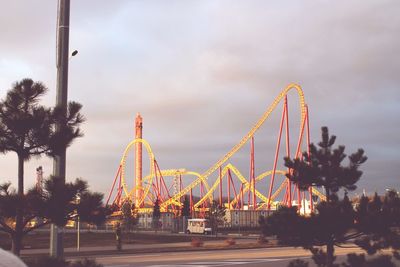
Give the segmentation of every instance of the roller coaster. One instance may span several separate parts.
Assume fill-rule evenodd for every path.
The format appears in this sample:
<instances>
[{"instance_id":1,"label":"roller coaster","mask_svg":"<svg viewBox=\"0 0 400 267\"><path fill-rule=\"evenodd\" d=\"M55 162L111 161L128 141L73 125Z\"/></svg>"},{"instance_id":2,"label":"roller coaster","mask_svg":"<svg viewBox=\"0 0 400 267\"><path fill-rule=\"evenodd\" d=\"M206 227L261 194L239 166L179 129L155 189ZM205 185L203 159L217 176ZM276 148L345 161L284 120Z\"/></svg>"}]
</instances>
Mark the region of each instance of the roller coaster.
<instances>
[{"instance_id":1,"label":"roller coaster","mask_svg":"<svg viewBox=\"0 0 400 267\"><path fill-rule=\"evenodd\" d=\"M150 145L142 136L142 117L138 113L135 127L136 133L135 138L126 146L121 159L106 202L116 207L120 207L124 201L128 200L134 203L139 213L149 213L153 211L154 202L158 199L161 211L178 213L182 206L185 198L189 200L191 212L204 213L210 206L214 202L231 210L275 210L279 205L296 206L300 209L308 205L308 210L312 211L315 199L325 200L325 196L314 188L309 188L308 192L302 192L284 176L290 169L279 170L277 165L282 143L285 142L286 149L284 156L297 158L302 157L302 149L308 150L310 142L308 106L305 101L302 89L298 84L291 84L282 90L265 112L244 137L214 164L203 173L181 169L171 169L161 170ZM256 176L255 171L254 138L256 133L263 125L280 103L283 105L275 151L272 169L262 172ZM290 148L288 93L293 90L297 92L299 104L300 120L300 127L294 155L291 155ZM245 144L250 144L250 171L247 177L240 172L238 168L228 162ZM129 188L127 180L127 160L133 149L135 153L134 168L135 182L133 188ZM149 173L143 177L142 149L143 145L148 155L149 161ZM281 183L277 183L277 176L281 176Z\"/></svg>"}]
</instances>

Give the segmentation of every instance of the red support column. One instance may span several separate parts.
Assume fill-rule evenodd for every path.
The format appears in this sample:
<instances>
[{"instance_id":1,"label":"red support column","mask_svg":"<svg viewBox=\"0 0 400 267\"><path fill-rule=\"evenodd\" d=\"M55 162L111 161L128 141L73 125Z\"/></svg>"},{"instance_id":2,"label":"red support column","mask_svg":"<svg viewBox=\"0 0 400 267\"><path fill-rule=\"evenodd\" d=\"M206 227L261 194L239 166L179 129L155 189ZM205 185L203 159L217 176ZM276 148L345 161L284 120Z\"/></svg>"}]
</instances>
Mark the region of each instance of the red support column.
<instances>
[{"instance_id":1,"label":"red support column","mask_svg":"<svg viewBox=\"0 0 400 267\"><path fill-rule=\"evenodd\" d=\"M154 162L154 170L156 183L157 193L157 198L160 199L161 199L161 195L160 188L161 184L160 182L162 181L159 181L159 176L157 174L157 163L155 159Z\"/></svg>"},{"instance_id":2,"label":"red support column","mask_svg":"<svg viewBox=\"0 0 400 267\"><path fill-rule=\"evenodd\" d=\"M243 204L243 200L244 202L243 195L244 185L242 182L240 192L240 201L241 205L240 208L242 211L244 206Z\"/></svg>"},{"instance_id":3,"label":"red support column","mask_svg":"<svg viewBox=\"0 0 400 267\"><path fill-rule=\"evenodd\" d=\"M238 198L238 196L235 185L233 181L232 176L229 177L231 181L230 180L232 187L232 188L234 192L234 198L232 199L237 200ZM237 204L236 207L237 209Z\"/></svg>"},{"instance_id":4,"label":"red support column","mask_svg":"<svg viewBox=\"0 0 400 267\"><path fill-rule=\"evenodd\" d=\"M182 175L180 173L179 178L179 180L180 186L179 192L180 194L183 189L182 179ZM180 199L180 203L182 203L182 197L184 196L181 196Z\"/></svg>"},{"instance_id":5,"label":"red support column","mask_svg":"<svg viewBox=\"0 0 400 267\"><path fill-rule=\"evenodd\" d=\"M123 189L122 184L122 172L120 172L119 182L118 187L119 188L118 191L119 191L117 199L117 205L120 206L121 206L122 202L121 204L121 198Z\"/></svg>"},{"instance_id":6,"label":"red support column","mask_svg":"<svg viewBox=\"0 0 400 267\"><path fill-rule=\"evenodd\" d=\"M230 191L231 173L229 168L228 171L228 209L231 210L231 196Z\"/></svg>"},{"instance_id":7,"label":"red support column","mask_svg":"<svg viewBox=\"0 0 400 267\"><path fill-rule=\"evenodd\" d=\"M273 191L274 180L276 172L277 162L278 162L278 158L280 147L282 133L284 121L285 119L286 109L285 105L284 105L281 119L279 132L276 149L273 167L270 184L269 189L268 197L267 210L270 211L272 191Z\"/></svg>"},{"instance_id":8,"label":"red support column","mask_svg":"<svg viewBox=\"0 0 400 267\"><path fill-rule=\"evenodd\" d=\"M112 187L109 194L106 202L106 206L108 205L109 201L115 186L117 180L120 173L121 167L121 165L119 165L119 167L117 171L117 173L115 177L113 182Z\"/></svg>"},{"instance_id":9,"label":"red support column","mask_svg":"<svg viewBox=\"0 0 400 267\"><path fill-rule=\"evenodd\" d=\"M223 206L222 195L222 168L220 165L219 170L219 202L221 207Z\"/></svg>"},{"instance_id":10,"label":"red support column","mask_svg":"<svg viewBox=\"0 0 400 267\"><path fill-rule=\"evenodd\" d=\"M307 140L307 151L309 157L310 155L310 139L309 122L309 114L308 105L306 105L306 122ZM310 207L310 211L313 212L314 208L312 196L312 187L309 188Z\"/></svg>"},{"instance_id":11,"label":"red support column","mask_svg":"<svg viewBox=\"0 0 400 267\"><path fill-rule=\"evenodd\" d=\"M305 125L306 121L306 116L302 124L300 129L300 133L299 137L295 154L295 158L300 158L302 157L301 150L302 141L303 141ZM297 192L298 204L298 210L300 213L301 205L302 205L301 198L300 188L297 185L294 190Z\"/></svg>"},{"instance_id":12,"label":"red support column","mask_svg":"<svg viewBox=\"0 0 400 267\"><path fill-rule=\"evenodd\" d=\"M253 210L256 210L257 206L256 199L256 193L255 182L256 184L255 177L255 161L254 142L254 136L252 136L251 141L251 155L250 174L250 178L251 180L250 185L252 189L253 195L252 193ZM250 190L249 191L250 193Z\"/></svg>"},{"instance_id":13,"label":"red support column","mask_svg":"<svg viewBox=\"0 0 400 267\"><path fill-rule=\"evenodd\" d=\"M157 162L155 160L155 164L157 168L159 175L160 179L159 177L160 183L159 181L160 189L160 194L161 198L165 198L163 199L169 198L171 197L169 193L169 191L166 185L163 177L161 173L161 171ZM164 188L165 195L162 194L162 188Z\"/></svg>"},{"instance_id":14,"label":"red support column","mask_svg":"<svg viewBox=\"0 0 400 267\"><path fill-rule=\"evenodd\" d=\"M193 198L192 189L190 189L190 211L192 218L193 216L193 211L194 213L193 204Z\"/></svg>"},{"instance_id":15,"label":"red support column","mask_svg":"<svg viewBox=\"0 0 400 267\"><path fill-rule=\"evenodd\" d=\"M142 172L142 143L136 143L135 146L135 180L136 190L135 194L136 202L139 202L143 197L143 193ZM142 137L143 120L139 113L138 113L135 120L135 139L141 139ZM144 207L144 198L141 204L140 202L140 208Z\"/></svg>"},{"instance_id":16,"label":"red support column","mask_svg":"<svg viewBox=\"0 0 400 267\"><path fill-rule=\"evenodd\" d=\"M285 112L286 126L286 147L287 157L291 158L290 157L290 147L289 128L289 123L288 112L289 114L288 105L287 96L285 96L284 104L285 106L286 114ZM292 181L288 180L288 193L289 191L288 198L288 206L291 207L292 205L292 197L291 186L291 182Z\"/></svg>"},{"instance_id":17,"label":"red support column","mask_svg":"<svg viewBox=\"0 0 400 267\"><path fill-rule=\"evenodd\" d=\"M286 184L286 189L285 194L283 199L283 203L287 204L288 202L288 193L289 195L288 188L288 179L285 179L284 183Z\"/></svg>"},{"instance_id":18,"label":"red support column","mask_svg":"<svg viewBox=\"0 0 400 267\"><path fill-rule=\"evenodd\" d=\"M200 198L201 200L204 195L204 186L202 181L200 184ZM205 202L207 201L203 201L202 205L202 209L201 216L203 219L205 216Z\"/></svg>"}]
</instances>

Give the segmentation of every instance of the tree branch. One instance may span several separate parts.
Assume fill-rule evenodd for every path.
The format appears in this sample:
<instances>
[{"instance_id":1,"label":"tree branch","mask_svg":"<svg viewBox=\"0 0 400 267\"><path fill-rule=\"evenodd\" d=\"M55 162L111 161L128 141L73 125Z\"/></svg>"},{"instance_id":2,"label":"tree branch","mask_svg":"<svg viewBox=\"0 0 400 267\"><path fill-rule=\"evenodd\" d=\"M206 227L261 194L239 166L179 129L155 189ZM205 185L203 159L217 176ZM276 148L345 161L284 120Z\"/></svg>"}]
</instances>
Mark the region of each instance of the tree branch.
<instances>
[{"instance_id":1,"label":"tree branch","mask_svg":"<svg viewBox=\"0 0 400 267\"><path fill-rule=\"evenodd\" d=\"M352 246L344 246L339 243L336 243L335 241L335 246L342 248L357 248L359 247L354 245Z\"/></svg>"},{"instance_id":2,"label":"tree branch","mask_svg":"<svg viewBox=\"0 0 400 267\"><path fill-rule=\"evenodd\" d=\"M10 234L12 234L14 231L15 230L10 227L4 222L0 220L0 225L3 227L0 227L0 231L6 232Z\"/></svg>"},{"instance_id":3,"label":"tree branch","mask_svg":"<svg viewBox=\"0 0 400 267\"><path fill-rule=\"evenodd\" d=\"M26 234L32 231L42 227L50 223L49 221L45 221L43 222L35 225L35 226L28 228L24 229L23 232L25 234Z\"/></svg>"},{"instance_id":4,"label":"tree branch","mask_svg":"<svg viewBox=\"0 0 400 267\"><path fill-rule=\"evenodd\" d=\"M23 225L25 228L26 224L27 224L37 216L33 215L30 215L32 216L25 217L23 221Z\"/></svg>"},{"instance_id":5,"label":"tree branch","mask_svg":"<svg viewBox=\"0 0 400 267\"><path fill-rule=\"evenodd\" d=\"M336 240L340 242L347 241L350 239L356 238L366 234L362 233L364 232L355 232L357 233L353 233L343 237L342 239L338 240Z\"/></svg>"}]
</instances>

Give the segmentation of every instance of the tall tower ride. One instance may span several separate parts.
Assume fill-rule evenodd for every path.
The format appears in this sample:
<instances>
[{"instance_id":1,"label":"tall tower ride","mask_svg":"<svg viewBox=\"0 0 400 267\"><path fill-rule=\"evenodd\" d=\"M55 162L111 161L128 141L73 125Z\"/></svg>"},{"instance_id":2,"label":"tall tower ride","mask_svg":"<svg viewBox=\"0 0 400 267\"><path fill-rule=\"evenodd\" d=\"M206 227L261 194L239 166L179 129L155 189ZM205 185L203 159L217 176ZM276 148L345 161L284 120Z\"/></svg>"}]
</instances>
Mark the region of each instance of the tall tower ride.
<instances>
[{"instance_id":1,"label":"tall tower ride","mask_svg":"<svg viewBox=\"0 0 400 267\"><path fill-rule=\"evenodd\" d=\"M142 144L140 143L136 143L135 148L135 180L136 188L135 201L135 205L139 205L137 203L143 196L142 175ZM135 138L138 139L142 139L143 120L139 112L137 115L135 119ZM140 206L140 208L144 207L144 200Z\"/></svg>"}]
</instances>

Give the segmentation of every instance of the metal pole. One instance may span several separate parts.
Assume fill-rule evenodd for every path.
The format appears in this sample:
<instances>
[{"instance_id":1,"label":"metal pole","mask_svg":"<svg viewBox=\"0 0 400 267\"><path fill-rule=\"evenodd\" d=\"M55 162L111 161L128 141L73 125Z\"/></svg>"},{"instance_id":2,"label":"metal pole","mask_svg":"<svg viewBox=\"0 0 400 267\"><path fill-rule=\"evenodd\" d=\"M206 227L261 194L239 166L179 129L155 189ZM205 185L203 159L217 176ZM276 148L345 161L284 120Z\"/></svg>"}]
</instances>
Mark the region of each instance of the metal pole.
<instances>
[{"instance_id":1,"label":"metal pole","mask_svg":"<svg viewBox=\"0 0 400 267\"><path fill-rule=\"evenodd\" d=\"M80 218L78 215L77 230L77 251L80 251Z\"/></svg>"},{"instance_id":2,"label":"metal pole","mask_svg":"<svg viewBox=\"0 0 400 267\"><path fill-rule=\"evenodd\" d=\"M78 211L79 210L76 210L77 216L77 251L80 251L80 217ZM78 195L76 199L76 204L80 205L80 195Z\"/></svg>"},{"instance_id":3,"label":"metal pole","mask_svg":"<svg viewBox=\"0 0 400 267\"><path fill-rule=\"evenodd\" d=\"M57 42L56 46L57 54L57 82L56 105L62 108L66 111L67 107L68 67L69 41L69 32L70 10L70 0L59 0L58 5L57 34ZM62 228L58 228L55 224L51 225L50 246L50 256L58 258L63 258L63 241ZM66 147L59 154L54 157L53 168L53 175L61 178L65 180L66 172Z\"/></svg>"}]
</instances>

